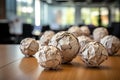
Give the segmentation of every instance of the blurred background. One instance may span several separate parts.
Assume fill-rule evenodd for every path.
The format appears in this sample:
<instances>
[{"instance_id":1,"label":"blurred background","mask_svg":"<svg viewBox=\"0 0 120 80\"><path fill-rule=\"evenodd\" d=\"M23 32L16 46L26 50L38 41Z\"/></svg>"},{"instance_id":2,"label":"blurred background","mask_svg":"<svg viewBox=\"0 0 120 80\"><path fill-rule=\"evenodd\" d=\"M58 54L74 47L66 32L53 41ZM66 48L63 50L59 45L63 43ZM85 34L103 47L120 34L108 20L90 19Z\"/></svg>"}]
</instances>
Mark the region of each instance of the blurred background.
<instances>
[{"instance_id":1,"label":"blurred background","mask_svg":"<svg viewBox=\"0 0 120 80\"><path fill-rule=\"evenodd\" d=\"M119 39L120 37L120 0L0 0L0 44L19 44L22 39L28 37L39 39L39 38L44 31L48 30L52 30L56 32L64 30L66 30L72 26L75 25L79 26L79 27L84 25L88 26L92 35L92 32L95 28L100 27L105 27L110 32L108 33L117 36Z\"/></svg>"}]
</instances>

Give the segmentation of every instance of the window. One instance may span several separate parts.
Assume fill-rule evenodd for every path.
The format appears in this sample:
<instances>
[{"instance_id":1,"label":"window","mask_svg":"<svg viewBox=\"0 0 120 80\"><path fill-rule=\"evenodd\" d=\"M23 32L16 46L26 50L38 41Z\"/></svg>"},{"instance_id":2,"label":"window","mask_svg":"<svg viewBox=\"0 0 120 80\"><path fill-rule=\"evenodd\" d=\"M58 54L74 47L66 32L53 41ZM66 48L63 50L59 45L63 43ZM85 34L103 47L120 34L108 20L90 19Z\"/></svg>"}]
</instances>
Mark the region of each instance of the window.
<instances>
[{"instance_id":1,"label":"window","mask_svg":"<svg viewBox=\"0 0 120 80\"><path fill-rule=\"evenodd\" d=\"M55 23L61 25L69 25L74 24L74 20L75 8L73 7L61 7L53 6L47 5L49 6L45 5L44 6L44 19L45 17L44 22L46 23L47 22L49 24L54 24Z\"/></svg>"},{"instance_id":2,"label":"window","mask_svg":"<svg viewBox=\"0 0 120 80\"><path fill-rule=\"evenodd\" d=\"M17 4L16 2L17 6L17 15L21 17L24 21L24 22L34 24L35 22L34 23L35 19L35 15L34 11L35 13L34 8L34 0L17 0Z\"/></svg>"},{"instance_id":3,"label":"window","mask_svg":"<svg viewBox=\"0 0 120 80\"><path fill-rule=\"evenodd\" d=\"M118 8L116 8L115 11L115 22L120 22L120 9Z\"/></svg>"},{"instance_id":4,"label":"window","mask_svg":"<svg viewBox=\"0 0 120 80\"><path fill-rule=\"evenodd\" d=\"M101 7L99 12L99 8L82 8L81 11L81 17L85 25L86 24L87 25L92 24L96 26L100 25L99 24L98 20L99 18L99 14L101 16L100 19L101 17L101 22L102 26L107 26L108 24L108 9L103 7L102 9Z\"/></svg>"},{"instance_id":5,"label":"window","mask_svg":"<svg viewBox=\"0 0 120 80\"><path fill-rule=\"evenodd\" d=\"M101 18L102 24L103 26L107 26L109 22L107 21L109 21L108 18L108 9L106 8L100 8L101 12L100 15L101 13Z\"/></svg>"}]
</instances>

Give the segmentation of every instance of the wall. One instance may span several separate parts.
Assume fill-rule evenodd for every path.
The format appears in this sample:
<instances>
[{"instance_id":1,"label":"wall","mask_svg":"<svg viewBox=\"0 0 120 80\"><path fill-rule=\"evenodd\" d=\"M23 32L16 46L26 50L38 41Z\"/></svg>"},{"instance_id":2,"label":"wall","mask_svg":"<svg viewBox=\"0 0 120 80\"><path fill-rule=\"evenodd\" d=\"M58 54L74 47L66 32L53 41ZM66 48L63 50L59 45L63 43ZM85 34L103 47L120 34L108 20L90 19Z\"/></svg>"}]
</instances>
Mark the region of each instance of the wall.
<instances>
[{"instance_id":1,"label":"wall","mask_svg":"<svg viewBox=\"0 0 120 80\"><path fill-rule=\"evenodd\" d=\"M5 19L6 18L5 13L6 13L5 10L5 0L0 0L0 19Z\"/></svg>"},{"instance_id":2,"label":"wall","mask_svg":"<svg viewBox=\"0 0 120 80\"><path fill-rule=\"evenodd\" d=\"M8 18L14 15L16 15L16 0L4 0L6 1L5 5L6 3L6 18Z\"/></svg>"}]
</instances>

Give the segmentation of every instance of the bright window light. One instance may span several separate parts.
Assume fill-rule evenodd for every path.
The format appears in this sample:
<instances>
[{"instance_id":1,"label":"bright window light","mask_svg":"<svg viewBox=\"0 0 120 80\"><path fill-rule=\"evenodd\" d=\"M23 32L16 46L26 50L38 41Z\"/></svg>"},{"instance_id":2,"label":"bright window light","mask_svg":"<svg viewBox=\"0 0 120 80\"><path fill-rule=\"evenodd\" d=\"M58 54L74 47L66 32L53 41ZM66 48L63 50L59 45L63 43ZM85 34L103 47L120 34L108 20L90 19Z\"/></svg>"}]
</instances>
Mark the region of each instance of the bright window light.
<instances>
[{"instance_id":1,"label":"bright window light","mask_svg":"<svg viewBox=\"0 0 120 80\"><path fill-rule=\"evenodd\" d=\"M35 24L36 26L40 26L40 1L39 0L35 0Z\"/></svg>"}]
</instances>

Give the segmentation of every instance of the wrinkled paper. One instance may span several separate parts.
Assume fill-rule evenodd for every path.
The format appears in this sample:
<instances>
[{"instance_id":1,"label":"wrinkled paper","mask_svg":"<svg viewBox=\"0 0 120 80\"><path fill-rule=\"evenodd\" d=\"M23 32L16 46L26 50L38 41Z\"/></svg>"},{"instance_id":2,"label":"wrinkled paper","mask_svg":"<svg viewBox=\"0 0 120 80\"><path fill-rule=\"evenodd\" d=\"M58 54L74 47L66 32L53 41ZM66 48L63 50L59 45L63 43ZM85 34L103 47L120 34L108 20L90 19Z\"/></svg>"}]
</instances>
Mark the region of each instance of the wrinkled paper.
<instances>
[{"instance_id":1,"label":"wrinkled paper","mask_svg":"<svg viewBox=\"0 0 120 80\"><path fill-rule=\"evenodd\" d=\"M104 45L107 50L109 54L109 55L113 55L117 53L119 51L120 47L120 40L116 37L111 35L107 35L109 36L105 36L103 39L102 38L100 42Z\"/></svg>"},{"instance_id":2,"label":"wrinkled paper","mask_svg":"<svg viewBox=\"0 0 120 80\"><path fill-rule=\"evenodd\" d=\"M52 46L42 46L39 51L38 54L39 52L39 62L42 67L50 69L56 69L61 63L61 53L56 47Z\"/></svg>"},{"instance_id":3,"label":"wrinkled paper","mask_svg":"<svg viewBox=\"0 0 120 80\"><path fill-rule=\"evenodd\" d=\"M63 32L59 32L53 36L49 43L49 45L51 45L57 47L62 53L62 63L66 63L72 61L73 58L76 57L77 53L78 54L80 46L78 40L75 36L70 33L66 31L61 31Z\"/></svg>"},{"instance_id":4,"label":"wrinkled paper","mask_svg":"<svg viewBox=\"0 0 120 80\"><path fill-rule=\"evenodd\" d=\"M73 35L77 37L81 35L82 35L82 33L79 27L77 26L73 26L69 28L68 31L69 32L73 34Z\"/></svg>"},{"instance_id":5,"label":"wrinkled paper","mask_svg":"<svg viewBox=\"0 0 120 80\"><path fill-rule=\"evenodd\" d=\"M79 54L82 54L80 53L82 49L82 47L83 49L85 45L92 41L93 41L90 37L84 36L80 36L78 37L77 37L81 48L80 49Z\"/></svg>"},{"instance_id":6,"label":"wrinkled paper","mask_svg":"<svg viewBox=\"0 0 120 80\"><path fill-rule=\"evenodd\" d=\"M104 37L108 35L108 32L106 28L100 27L102 28L96 28L93 32L93 37L95 41L100 42L100 40Z\"/></svg>"},{"instance_id":7,"label":"wrinkled paper","mask_svg":"<svg viewBox=\"0 0 120 80\"><path fill-rule=\"evenodd\" d=\"M40 44L41 46L48 45L49 42L52 37L55 33L52 31L45 31L41 37L40 40Z\"/></svg>"},{"instance_id":8,"label":"wrinkled paper","mask_svg":"<svg viewBox=\"0 0 120 80\"><path fill-rule=\"evenodd\" d=\"M81 26L80 29L82 31L82 35L89 36L90 35L90 31L88 27L86 26Z\"/></svg>"},{"instance_id":9,"label":"wrinkled paper","mask_svg":"<svg viewBox=\"0 0 120 80\"><path fill-rule=\"evenodd\" d=\"M33 55L37 52L39 48L39 44L38 43L35 39L30 38L26 38L22 40L20 44L20 49L24 55L29 56Z\"/></svg>"},{"instance_id":10,"label":"wrinkled paper","mask_svg":"<svg viewBox=\"0 0 120 80\"><path fill-rule=\"evenodd\" d=\"M89 43L82 49L81 53L81 57L84 63L88 66L98 66L104 61L108 58L108 54L107 51L103 45L97 42L94 41Z\"/></svg>"}]
</instances>

